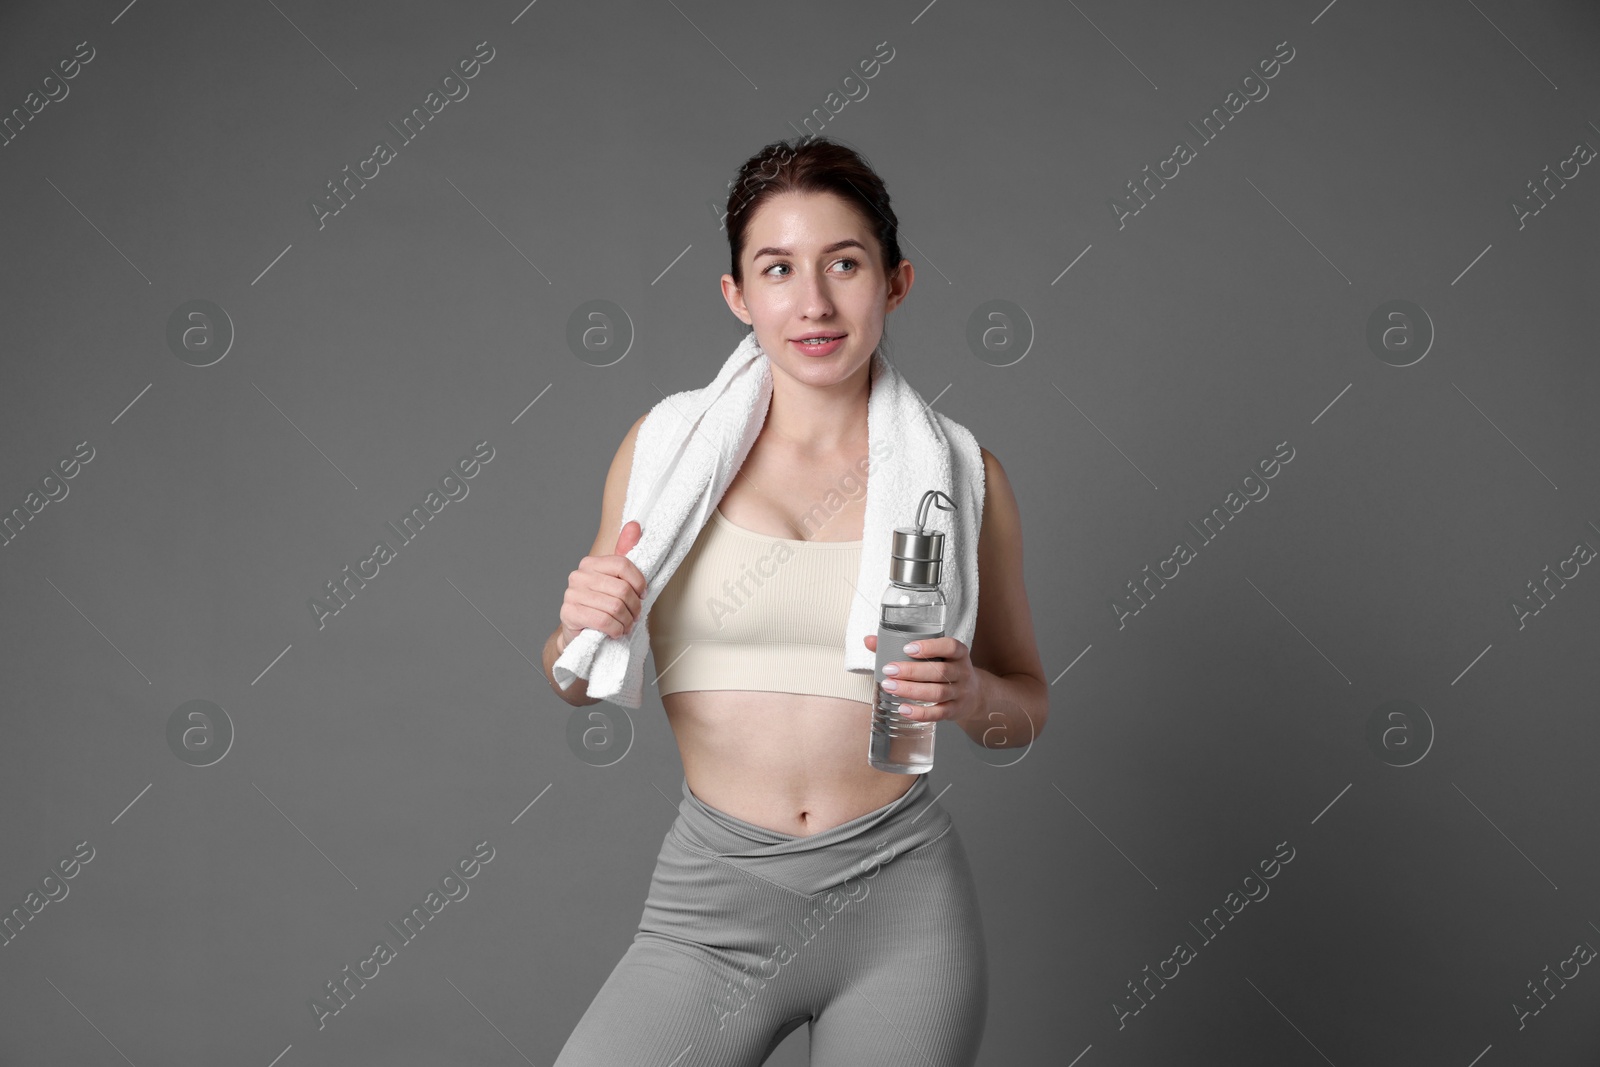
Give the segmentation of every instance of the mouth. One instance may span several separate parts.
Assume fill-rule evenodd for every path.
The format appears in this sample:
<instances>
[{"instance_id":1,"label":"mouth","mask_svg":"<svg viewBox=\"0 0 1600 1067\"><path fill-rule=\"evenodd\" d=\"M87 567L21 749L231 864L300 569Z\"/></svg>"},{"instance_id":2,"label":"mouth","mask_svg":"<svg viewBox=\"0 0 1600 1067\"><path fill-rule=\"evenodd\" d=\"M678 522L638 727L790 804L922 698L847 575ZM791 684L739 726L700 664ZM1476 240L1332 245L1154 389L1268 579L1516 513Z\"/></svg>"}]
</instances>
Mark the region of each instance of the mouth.
<instances>
[{"instance_id":1,"label":"mouth","mask_svg":"<svg viewBox=\"0 0 1600 1067\"><path fill-rule=\"evenodd\" d=\"M812 331L790 340L791 345L809 355L819 356L830 354L838 349L846 335L839 331Z\"/></svg>"}]
</instances>

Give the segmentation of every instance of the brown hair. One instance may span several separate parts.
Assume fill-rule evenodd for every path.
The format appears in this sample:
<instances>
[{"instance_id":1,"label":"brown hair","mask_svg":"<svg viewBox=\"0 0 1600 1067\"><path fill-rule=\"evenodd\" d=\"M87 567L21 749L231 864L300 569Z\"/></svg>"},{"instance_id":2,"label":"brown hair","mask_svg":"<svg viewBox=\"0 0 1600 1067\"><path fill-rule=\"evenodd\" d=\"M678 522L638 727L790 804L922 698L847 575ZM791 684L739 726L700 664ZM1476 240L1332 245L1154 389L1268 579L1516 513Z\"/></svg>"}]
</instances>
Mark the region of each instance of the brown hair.
<instances>
[{"instance_id":1,"label":"brown hair","mask_svg":"<svg viewBox=\"0 0 1600 1067\"><path fill-rule=\"evenodd\" d=\"M742 165L728 197L726 221L732 264L730 272L741 289L743 282L741 259L749 222L759 205L776 195L789 192L819 192L835 194L855 206L876 235L886 272L893 270L903 258L897 241L898 223L882 179L855 150L828 139L807 134L793 140L769 143Z\"/></svg>"}]
</instances>

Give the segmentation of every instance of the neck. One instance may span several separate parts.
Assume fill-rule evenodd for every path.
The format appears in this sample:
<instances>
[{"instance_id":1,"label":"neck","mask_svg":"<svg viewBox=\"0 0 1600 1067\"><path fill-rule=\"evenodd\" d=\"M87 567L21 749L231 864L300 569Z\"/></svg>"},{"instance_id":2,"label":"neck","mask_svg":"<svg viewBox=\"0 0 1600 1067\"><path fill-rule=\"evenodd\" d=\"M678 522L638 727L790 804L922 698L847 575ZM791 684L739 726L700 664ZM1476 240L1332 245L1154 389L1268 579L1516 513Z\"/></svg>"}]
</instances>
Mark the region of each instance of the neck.
<instances>
[{"instance_id":1,"label":"neck","mask_svg":"<svg viewBox=\"0 0 1600 1067\"><path fill-rule=\"evenodd\" d=\"M829 386L812 386L794 379L773 365L773 393L762 433L806 454L828 454L847 451L857 446L866 432L871 366L871 358L845 379Z\"/></svg>"}]
</instances>

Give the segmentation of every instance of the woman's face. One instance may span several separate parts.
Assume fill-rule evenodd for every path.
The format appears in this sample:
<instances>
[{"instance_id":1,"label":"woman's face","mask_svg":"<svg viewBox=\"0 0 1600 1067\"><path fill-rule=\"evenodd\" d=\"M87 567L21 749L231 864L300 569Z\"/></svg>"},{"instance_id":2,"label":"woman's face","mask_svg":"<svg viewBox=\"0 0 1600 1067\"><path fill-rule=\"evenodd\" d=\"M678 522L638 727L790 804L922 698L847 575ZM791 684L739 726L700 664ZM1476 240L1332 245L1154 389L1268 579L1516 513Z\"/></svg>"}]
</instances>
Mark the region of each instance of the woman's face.
<instances>
[{"instance_id":1,"label":"woman's face","mask_svg":"<svg viewBox=\"0 0 1600 1067\"><path fill-rule=\"evenodd\" d=\"M782 193L759 206L747 227L742 262L744 285L740 290L730 273L722 276L723 294L734 314L752 327L774 368L804 383L823 387L843 381L867 363L880 339L885 315L899 304L911 287L914 272L909 261L902 261L897 270L886 276L877 238L853 204L829 193ZM817 333L839 338L814 347L804 346L799 339Z\"/></svg>"}]
</instances>

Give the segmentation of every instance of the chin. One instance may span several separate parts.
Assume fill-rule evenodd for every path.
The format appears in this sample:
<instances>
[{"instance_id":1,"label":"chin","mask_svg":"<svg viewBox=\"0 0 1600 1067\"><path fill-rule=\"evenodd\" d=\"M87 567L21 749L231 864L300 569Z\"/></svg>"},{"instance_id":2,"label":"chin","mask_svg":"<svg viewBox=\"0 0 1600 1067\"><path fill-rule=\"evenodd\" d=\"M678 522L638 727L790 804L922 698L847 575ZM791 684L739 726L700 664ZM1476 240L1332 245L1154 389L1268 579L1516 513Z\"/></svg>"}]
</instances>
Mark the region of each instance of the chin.
<instances>
[{"instance_id":1,"label":"chin","mask_svg":"<svg viewBox=\"0 0 1600 1067\"><path fill-rule=\"evenodd\" d=\"M854 361L837 356L798 365L795 360L782 361L783 368L790 377L812 386L823 387L839 384L849 379L865 366L864 361Z\"/></svg>"}]
</instances>

